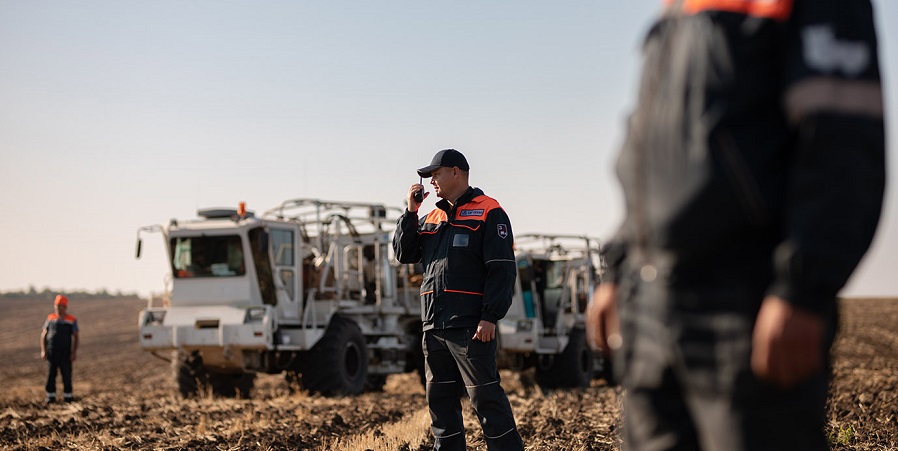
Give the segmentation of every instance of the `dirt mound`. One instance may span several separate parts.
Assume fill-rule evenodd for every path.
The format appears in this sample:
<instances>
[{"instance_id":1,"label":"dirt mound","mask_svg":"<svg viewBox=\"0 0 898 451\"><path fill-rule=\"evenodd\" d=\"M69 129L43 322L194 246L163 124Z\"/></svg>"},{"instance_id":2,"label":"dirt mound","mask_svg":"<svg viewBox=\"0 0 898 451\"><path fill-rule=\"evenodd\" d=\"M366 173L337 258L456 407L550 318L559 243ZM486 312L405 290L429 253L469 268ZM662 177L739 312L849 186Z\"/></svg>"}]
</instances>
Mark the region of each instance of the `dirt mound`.
<instances>
[{"instance_id":1,"label":"dirt mound","mask_svg":"<svg viewBox=\"0 0 898 451\"><path fill-rule=\"evenodd\" d=\"M142 351L137 344L137 314L144 304L136 301L73 300L69 311L79 318L82 344L75 366L75 403L43 406L45 365L39 358L40 327L53 306L43 301L0 301L0 382L0 448L18 450L71 448L106 449L347 449L419 450L432 448L423 392L415 374L390 376L383 392L367 393L356 397L326 398L302 392L291 394L281 376L259 375L252 399L218 399L209 396L185 401L177 397L168 364ZM835 346L834 376L827 433L835 450L885 450L898 448L898 300L862 300L843 301L842 331ZM619 448L619 391L597 380L586 390L544 392L533 384L533 374L502 372L503 382L528 449L612 450ZM469 405L466 413L469 449L486 449Z\"/></svg>"}]
</instances>

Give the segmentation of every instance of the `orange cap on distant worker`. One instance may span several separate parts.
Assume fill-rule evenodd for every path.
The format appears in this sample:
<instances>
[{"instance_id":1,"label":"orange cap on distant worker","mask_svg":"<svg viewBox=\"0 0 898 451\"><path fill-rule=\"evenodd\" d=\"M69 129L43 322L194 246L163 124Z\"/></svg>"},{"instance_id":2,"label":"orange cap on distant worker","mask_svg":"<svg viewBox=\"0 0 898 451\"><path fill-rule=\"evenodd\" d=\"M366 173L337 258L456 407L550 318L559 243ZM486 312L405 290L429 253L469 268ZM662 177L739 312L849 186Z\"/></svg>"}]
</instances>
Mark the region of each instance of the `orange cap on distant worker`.
<instances>
[{"instance_id":1,"label":"orange cap on distant worker","mask_svg":"<svg viewBox=\"0 0 898 451\"><path fill-rule=\"evenodd\" d=\"M54 302L54 305L62 305L67 307L68 305L68 300L66 296L61 295L57 295Z\"/></svg>"}]
</instances>

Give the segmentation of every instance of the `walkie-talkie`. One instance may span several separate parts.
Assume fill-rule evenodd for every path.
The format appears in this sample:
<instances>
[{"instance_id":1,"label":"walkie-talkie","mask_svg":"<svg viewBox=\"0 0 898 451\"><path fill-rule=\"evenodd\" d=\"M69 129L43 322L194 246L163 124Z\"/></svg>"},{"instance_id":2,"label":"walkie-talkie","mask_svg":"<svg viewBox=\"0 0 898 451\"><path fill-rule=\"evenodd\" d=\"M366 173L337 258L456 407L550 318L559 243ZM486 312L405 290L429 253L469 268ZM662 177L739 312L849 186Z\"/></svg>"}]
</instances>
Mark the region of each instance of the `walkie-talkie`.
<instances>
[{"instance_id":1,"label":"walkie-talkie","mask_svg":"<svg viewBox=\"0 0 898 451\"><path fill-rule=\"evenodd\" d=\"M413 196L414 200L418 203L422 203L423 201L424 194L424 190L423 188L415 192ZM423 184L423 177L419 177L419 184Z\"/></svg>"}]
</instances>

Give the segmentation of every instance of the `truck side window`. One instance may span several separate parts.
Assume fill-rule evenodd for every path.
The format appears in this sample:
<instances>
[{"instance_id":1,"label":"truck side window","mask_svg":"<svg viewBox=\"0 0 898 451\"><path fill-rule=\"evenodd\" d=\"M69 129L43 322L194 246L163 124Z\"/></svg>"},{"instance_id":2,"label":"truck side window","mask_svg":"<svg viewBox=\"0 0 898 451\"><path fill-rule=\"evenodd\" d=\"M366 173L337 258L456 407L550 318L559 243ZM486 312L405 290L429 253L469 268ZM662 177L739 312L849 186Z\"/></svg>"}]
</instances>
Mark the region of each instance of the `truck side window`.
<instances>
[{"instance_id":1,"label":"truck side window","mask_svg":"<svg viewBox=\"0 0 898 451\"><path fill-rule=\"evenodd\" d=\"M281 282L289 298L293 301L295 294L295 274L293 268L295 261L294 231L290 230L274 229L273 227L270 231L272 247L274 254L274 259Z\"/></svg>"},{"instance_id":2,"label":"truck side window","mask_svg":"<svg viewBox=\"0 0 898 451\"><path fill-rule=\"evenodd\" d=\"M273 280L273 274L268 255L269 246L268 245L268 234L263 228L259 227L249 231L250 245L256 270L261 297L264 304L272 305L276 305L275 286Z\"/></svg>"}]
</instances>

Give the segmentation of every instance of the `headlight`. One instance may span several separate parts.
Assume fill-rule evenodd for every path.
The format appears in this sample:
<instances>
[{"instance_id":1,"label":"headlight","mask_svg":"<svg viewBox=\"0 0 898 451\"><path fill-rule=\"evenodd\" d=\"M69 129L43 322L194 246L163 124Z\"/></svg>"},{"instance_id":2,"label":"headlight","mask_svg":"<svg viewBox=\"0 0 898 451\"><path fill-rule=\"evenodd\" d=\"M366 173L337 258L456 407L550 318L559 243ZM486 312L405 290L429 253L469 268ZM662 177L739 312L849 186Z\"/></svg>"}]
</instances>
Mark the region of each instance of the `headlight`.
<instances>
[{"instance_id":1,"label":"headlight","mask_svg":"<svg viewBox=\"0 0 898 451\"><path fill-rule=\"evenodd\" d=\"M533 323L532 320L528 319L517 320L516 329L518 331L527 332L531 331L533 327Z\"/></svg>"}]
</instances>

